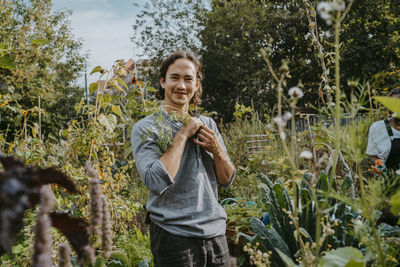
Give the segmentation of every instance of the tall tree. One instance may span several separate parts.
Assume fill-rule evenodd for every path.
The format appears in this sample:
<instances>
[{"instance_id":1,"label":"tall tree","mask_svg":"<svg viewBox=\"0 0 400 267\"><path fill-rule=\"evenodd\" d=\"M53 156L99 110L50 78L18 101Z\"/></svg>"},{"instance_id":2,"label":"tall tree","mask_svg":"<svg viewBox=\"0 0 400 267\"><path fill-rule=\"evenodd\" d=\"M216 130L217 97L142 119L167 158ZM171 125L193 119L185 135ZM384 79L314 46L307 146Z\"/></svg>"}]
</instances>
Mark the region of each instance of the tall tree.
<instances>
[{"instance_id":1,"label":"tall tree","mask_svg":"<svg viewBox=\"0 0 400 267\"><path fill-rule=\"evenodd\" d=\"M51 12L52 2L48 0L27 1L7 0L0 0L1 7L0 12L0 40L3 50L16 66L10 69L0 68L0 93L3 99L8 99L8 103L0 108L1 121L0 126L2 130L8 129L8 136L10 137L21 129L23 122L27 119L30 126L34 122L38 122L40 100L42 131L46 134L55 134L74 115L74 105L83 94L83 90L75 85L75 81L85 66L85 58L80 51L82 45L80 41L74 40L69 25L68 12Z\"/></svg>"},{"instance_id":2,"label":"tall tree","mask_svg":"<svg viewBox=\"0 0 400 267\"><path fill-rule=\"evenodd\" d=\"M258 111L272 110L276 101L275 85L259 52L260 48L271 47L270 59L275 68L279 68L283 59L288 61L291 77L287 82L285 90L297 84L300 78L304 85L305 96L299 104L315 103L324 104L327 97L321 89L332 87L334 71L332 71L334 55L332 27L314 13L319 0L298 1L292 0L212 0L201 6L193 6L195 2L189 1L169 0L163 10L159 0L152 0L153 10L142 13L142 17L152 18L154 23L149 26L142 21L139 25L144 28L140 31L142 39L135 35L136 44L146 48L150 57L158 58L176 47L187 47L197 51L201 56L205 72L203 106L210 110L216 111L228 121L232 118L235 101L248 105L254 104ZM399 72L399 13L400 5L399 0L384 1L367 0L355 2L350 12L342 24L341 39L341 73L344 91L348 90L346 80L356 78L369 81L387 75L392 75L395 70ZM323 48L323 55L313 44L309 32L315 23L317 37ZM174 28L178 35L168 29L183 18L185 22L180 28ZM321 67L321 57L325 57L325 66ZM198 36L195 42L186 36ZM309 21L310 11L313 11L313 19Z\"/></svg>"},{"instance_id":3,"label":"tall tree","mask_svg":"<svg viewBox=\"0 0 400 267\"><path fill-rule=\"evenodd\" d=\"M302 8L296 1L264 1L254 0L248 1L242 0L220 1L216 0L211 3L212 8L205 16L205 25L201 35L203 47L202 55L206 78L205 82L206 94L204 103L208 109L216 110L230 121L234 103L238 101L246 105L254 104L257 110L264 111L272 108L276 102L276 92L266 65L260 54L260 48L271 47L271 60L275 67L279 67L283 59L288 60L291 68L293 79L288 81L288 85L296 85L299 78L310 81L309 74L303 72L299 75L294 75L300 72L299 66L305 66L305 58L299 55L299 50L304 55L311 49L304 37L307 27L307 21Z\"/></svg>"},{"instance_id":4,"label":"tall tree","mask_svg":"<svg viewBox=\"0 0 400 267\"><path fill-rule=\"evenodd\" d=\"M400 86L400 35L399 31L400 27L400 0L394 0L387 1L379 0L366 0L364 1L355 1L353 6L347 18L344 22L344 30L342 36L343 44L342 63L342 72L345 79L355 77L364 80L374 81L381 78L388 78L394 73L396 78L391 82L381 83L378 81L377 85L388 87ZM382 91L385 88L375 88Z\"/></svg>"}]
</instances>

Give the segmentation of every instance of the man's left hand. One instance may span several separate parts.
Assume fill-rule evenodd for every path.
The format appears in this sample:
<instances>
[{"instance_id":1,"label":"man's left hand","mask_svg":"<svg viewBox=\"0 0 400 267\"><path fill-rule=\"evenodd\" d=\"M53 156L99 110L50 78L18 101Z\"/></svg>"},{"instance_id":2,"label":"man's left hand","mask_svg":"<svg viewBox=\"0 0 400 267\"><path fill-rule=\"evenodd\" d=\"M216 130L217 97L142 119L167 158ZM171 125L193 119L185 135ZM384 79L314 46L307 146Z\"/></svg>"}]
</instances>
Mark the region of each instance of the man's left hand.
<instances>
[{"instance_id":1,"label":"man's left hand","mask_svg":"<svg viewBox=\"0 0 400 267\"><path fill-rule=\"evenodd\" d=\"M207 151L215 155L216 154L221 152L222 148L218 140L216 133L205 125L202 125L199 130L197 134L198 139L194 138L193 139L194 142L202 147Z\"/></svg>"}]
</instances>

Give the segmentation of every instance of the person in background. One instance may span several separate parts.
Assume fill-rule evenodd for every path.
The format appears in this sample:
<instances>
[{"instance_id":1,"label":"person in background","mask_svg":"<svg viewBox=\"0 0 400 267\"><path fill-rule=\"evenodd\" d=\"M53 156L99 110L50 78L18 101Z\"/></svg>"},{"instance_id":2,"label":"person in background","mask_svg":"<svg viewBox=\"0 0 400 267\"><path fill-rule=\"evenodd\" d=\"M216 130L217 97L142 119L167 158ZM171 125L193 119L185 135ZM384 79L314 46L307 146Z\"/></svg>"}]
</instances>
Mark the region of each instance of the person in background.
<instances>
[{"instance_id":1,"label":"person in background","mask_svg":"<svg viewBox=\"0 0 400 267\"><path fill-rule=\"evenodd\" d=\"M211 118L203 116L190 116L189 105L196 105L200 103L202 93L201 80L201 63L191 52L179 50L167 56L161 64L159 72L160 88L160 95L164 100L164 109L141 120L133 126L131 137L133 152L139 174L149 192L146 208L150 222L150 230L151 248L154 258L154 266L184 267L185 266L232 266L225 234L227 214L218 202L217 185L230 186L235 178L235 169L227 154L226 149L216 124ZM158 145L159 141L166 132L170 132L173 138L172 142L164 152ZM177 114L186 118L185 123L172 118ZM160 125L160 120L166 124Z\"/></svg>"},{"instance_id":2,"label":"person in background","mask_svg":"<svg viewBox=\"0 0 400 267\"><path fill-rule=\"evenodd\" d=\"M384 120L378 121L372 124L369 131L369 136L368 140L367 153L368 154L375 167L375 172L379 174L387 171L391 172L398 170L400 167L400 119L393 116L392 117ZM388 96L393 97L400 98L400 86L390 92Z\"/></svg>"},{"instance_id":3,"label":"person in background","mask_svg":"<svg viewBox=\"0 0 400 267\"><path fill-rule=\"evenodd\" d=\"M393 116L384 120L378 121L372 124L369 130L369 136L368 140L367 153L374 165L374 169L375 173L380 174L389 175L385 181L384 195L389 198L399 187L399 181L395 179L396 171L400 169L400 119ZM384 222L392 225L396 225L399 218L399 215L393 215L390 211L390 206L387 201L386 205L382 210L383 213L377 223ZM390 97L400 98L400 87L397 87L389 93Z\"/></svg>"}]
</instances>

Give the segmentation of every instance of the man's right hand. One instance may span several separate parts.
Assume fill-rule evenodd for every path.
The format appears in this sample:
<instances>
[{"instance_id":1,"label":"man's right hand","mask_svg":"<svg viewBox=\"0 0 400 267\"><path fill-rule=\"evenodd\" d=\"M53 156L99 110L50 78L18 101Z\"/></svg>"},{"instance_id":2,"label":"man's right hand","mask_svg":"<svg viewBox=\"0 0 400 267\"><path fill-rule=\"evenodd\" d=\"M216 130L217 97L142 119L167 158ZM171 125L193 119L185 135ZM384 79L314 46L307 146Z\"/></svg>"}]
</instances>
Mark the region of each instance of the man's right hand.
<instances>
[{"instance_id":1,"label":"man's right hand","mask_svg":"<svg viewBox=\"0 0 400 267\"><path fill-rule=\"evenodd\" d=\"M200 128L203 124L201 120L200 119L195 117L191 117L189 123L181 128L180 132L188 139L192 137Z\"/></svg>"}]
</instances>

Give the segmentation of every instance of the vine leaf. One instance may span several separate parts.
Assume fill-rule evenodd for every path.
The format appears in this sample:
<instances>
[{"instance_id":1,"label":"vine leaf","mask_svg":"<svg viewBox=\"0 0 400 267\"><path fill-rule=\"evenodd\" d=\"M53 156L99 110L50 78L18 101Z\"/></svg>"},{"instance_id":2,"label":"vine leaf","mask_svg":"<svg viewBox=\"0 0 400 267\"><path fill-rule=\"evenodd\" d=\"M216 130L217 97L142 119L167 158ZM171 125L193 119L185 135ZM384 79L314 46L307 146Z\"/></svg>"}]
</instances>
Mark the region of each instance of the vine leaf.
<instances>
[{"instance_id":1,"label":"vine leaf","mask_svg":"<svg viewBox=\"0 0 400 267\"><path fill-rule=\"evenodd\" d=\"M89 87L89 94L93 94L94 92L98 90L98 83L96 82L94 82L90 84Z\"/></svg>"},{"instance_id":2,"label":"vine leaf","mask_svg":"<svg viewBox=\"0 0 400 267\"><path fill-rule=\"evenodd\" d=\"M116 105L112 105L111 110L116 114L122 118L123 117L120 106Z\"/></svg>"},{"instance_id":3,"label":"vine leaf","mask_svg":"<svg viewBox=\"0 0 400 267\"><path fill-rule=\"evenodd\" d=\"M14 62L7 56L3 56L1 57L0 58L0 68L12 70L15 70L16 68L16 66Z\"/></svg>"},{"instance_id":4,"label":"vine leaf","mask_svg":"<svg viewBox=\"0 0 400 267\"><path fill-rule=\"evenodd\" d=\"M101 66L97 66L94 68L93 69L90 73L90 75L94 74L95 73L104 71Z\"/></svg>"}]
</instances>

